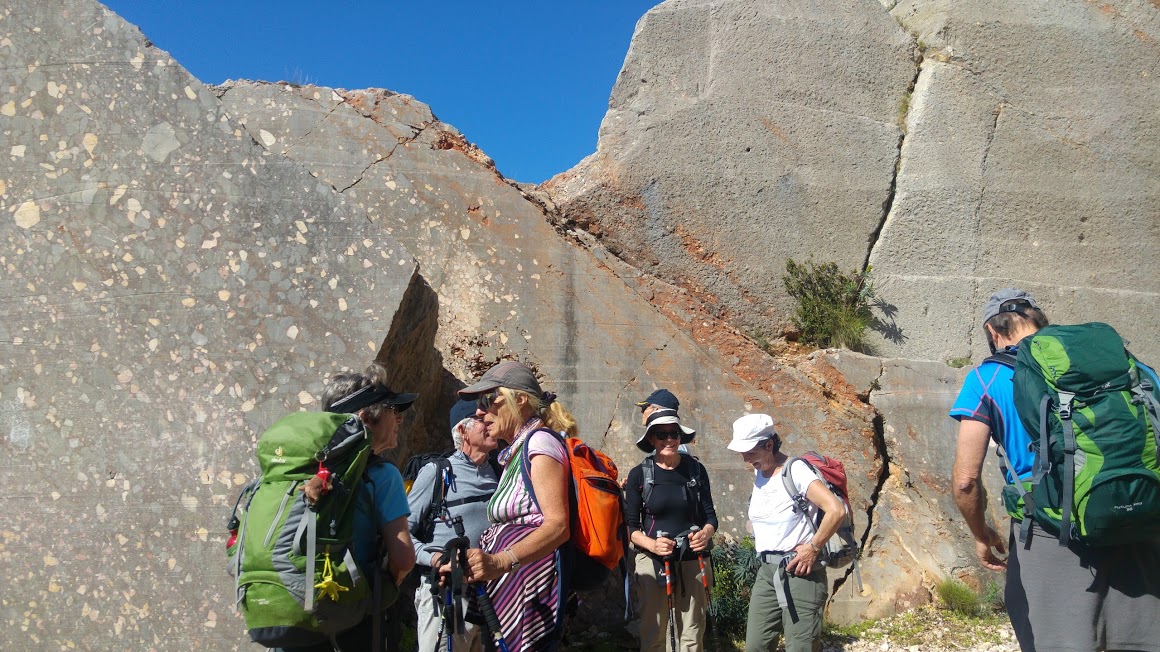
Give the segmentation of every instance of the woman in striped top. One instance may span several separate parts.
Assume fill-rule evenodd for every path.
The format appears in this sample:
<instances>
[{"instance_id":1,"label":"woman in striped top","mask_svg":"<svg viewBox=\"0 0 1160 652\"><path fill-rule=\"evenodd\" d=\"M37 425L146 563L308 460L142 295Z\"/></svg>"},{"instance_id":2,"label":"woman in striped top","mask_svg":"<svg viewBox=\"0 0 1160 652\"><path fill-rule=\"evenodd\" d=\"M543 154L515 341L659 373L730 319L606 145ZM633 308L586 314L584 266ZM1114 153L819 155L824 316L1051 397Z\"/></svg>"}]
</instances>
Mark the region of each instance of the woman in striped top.
<instances>
[{"instance_id":1,"label":"woman in striped top","mask_svg":"<svg viewBox=\"0 0 1160 652\"><path fill-rule=\"evenodd\" d=\"M545 394L529 368L517 362L505 362L488 369L480 381L458 392L463 399L475 399L489 436L513 442L498 458L504 469L496 491L488 505L490 526L481 537L480 548L468 551L469 582L484 581L499 617L502 635L512 652L536 652L556 649L563 602L559 568L559 547L569 539L568 491L570 474L567 453L559 433L575 429L575 420L550 392Z\"/></svg>"}]
</instances>

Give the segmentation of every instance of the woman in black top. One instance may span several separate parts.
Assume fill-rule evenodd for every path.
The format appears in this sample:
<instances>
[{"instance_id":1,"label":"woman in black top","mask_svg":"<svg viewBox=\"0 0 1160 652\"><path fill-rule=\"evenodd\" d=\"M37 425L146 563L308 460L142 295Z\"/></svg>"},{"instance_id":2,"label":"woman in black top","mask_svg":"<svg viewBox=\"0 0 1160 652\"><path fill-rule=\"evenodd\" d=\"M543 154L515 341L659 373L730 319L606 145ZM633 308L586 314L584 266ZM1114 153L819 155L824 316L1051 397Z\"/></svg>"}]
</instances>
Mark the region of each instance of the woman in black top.
<instances>
[{"instance_id":1,"label":"woman in black top","mask_svg":"<svg viewBox=\"0 0 1160 652\"><path fill-rule=\"evenodd\" d=\"M662 560L670 558L676 631L679 650L698 652L702 650L708 596L700 576L702 565L699 555L704 555L704 572L710 572L707 554L718 524L712 500L708 476L702 464L691 456L680 452L678 446L691 442L696 432L681 425L676 410L658 409L647 416L644 433L636 444L643 452L656 454L630 470L626 484L626 519L631 541L637 549L635 579L640 603L642 652L661 652L665 649L669 626L669 608Z\"/></svg>"}]
</instances>

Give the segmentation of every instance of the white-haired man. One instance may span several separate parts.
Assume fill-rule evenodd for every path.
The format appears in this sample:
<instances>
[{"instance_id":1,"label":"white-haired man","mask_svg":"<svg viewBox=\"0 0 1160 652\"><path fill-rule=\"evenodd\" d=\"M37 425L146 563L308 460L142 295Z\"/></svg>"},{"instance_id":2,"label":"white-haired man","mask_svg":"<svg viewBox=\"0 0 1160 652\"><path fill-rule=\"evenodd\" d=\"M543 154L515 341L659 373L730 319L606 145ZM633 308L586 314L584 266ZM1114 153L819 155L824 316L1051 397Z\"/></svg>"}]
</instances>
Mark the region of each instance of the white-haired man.
<instances>
[{"instance_id":1,"label":"white-haired man","mask_svg":"<svg viewBox=\"0 0 1160 652\"><path fill-rule=\"evenodd\" d=\"M425 542L414 536L416 563L422 574L420 584L415 594L415 603L418 620L418 640L420 652L446 651L446 639L441 634L441 608L431 591L430 568L442 564L441 554L447 542L456 536L450 519L440 516L461 517L466 535L472 547L478 547L480 535L489 525L486 510L487 502L495 492L498 482L497 467L490 463L490 455L497 447L496 438L489 436L480 419L476 417L476 402L460 400L450 410L451 434L456 450L444 463L429 463L419 471L408 497L410 509L409 523L413 533L419 523L433 523L430 541ZM452 649L456 652L480 652L483 648L482 632L478 625L467 622L464 630L452 637ZM435 510L442 513L433 513L432 496L439 496ZM437 482L441 487L437 494Z\"/></svg>"}]
</instances>

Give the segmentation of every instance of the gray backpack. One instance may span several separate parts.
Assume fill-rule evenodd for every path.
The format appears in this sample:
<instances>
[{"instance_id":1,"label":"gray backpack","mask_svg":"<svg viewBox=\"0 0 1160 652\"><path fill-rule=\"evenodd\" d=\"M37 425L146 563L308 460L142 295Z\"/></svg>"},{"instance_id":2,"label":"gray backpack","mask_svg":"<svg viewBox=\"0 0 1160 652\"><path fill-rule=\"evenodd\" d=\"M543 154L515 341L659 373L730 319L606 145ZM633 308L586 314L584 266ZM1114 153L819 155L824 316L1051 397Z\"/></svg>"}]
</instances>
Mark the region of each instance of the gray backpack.
<instances>
[{"instance_id":1,"label":"gray backpack","mask_svg":"<svg viewBox=\"0 0 1160 652\"><path fill-rule=\"evenodd\" d=\"M783 483L795 506L795 512L806 514L810 503L803 492L795 484L789 471L793 463L800 461L807 465L843 503L845 510L844 516L835 534L829 538L824 548L819 554L819 560L822 565L831 568L840 568L852 564L858 591L863 591L857 561L861 547L854 535L854 528L851 508L849 504L844 467L840 461L824 456L809 450L802 457L792 457L784 464L781 475ZM819 507L816 519L806 519L812 531L816 533L824 513Z\"/></svg>"}]
</instances>

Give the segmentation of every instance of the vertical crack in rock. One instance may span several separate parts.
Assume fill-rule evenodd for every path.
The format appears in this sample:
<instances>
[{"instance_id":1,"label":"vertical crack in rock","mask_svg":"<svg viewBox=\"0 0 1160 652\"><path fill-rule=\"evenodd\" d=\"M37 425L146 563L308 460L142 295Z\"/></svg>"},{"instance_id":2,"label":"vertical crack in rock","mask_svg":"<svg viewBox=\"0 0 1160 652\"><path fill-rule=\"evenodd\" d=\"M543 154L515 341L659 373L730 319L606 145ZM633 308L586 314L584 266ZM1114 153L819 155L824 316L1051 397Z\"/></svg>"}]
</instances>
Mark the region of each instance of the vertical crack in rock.
<instances>
[{"instance_id":1,"label":"vertical crack in rock","mask_svg":"<svg viewBox=\"0 0 1160 652\"><path fill-rule=\"evenodd\" d=\"M982 211L987 183L987 167L989 156L995 137L1000 118L1006 105L1006 100L1000 99L992 114L992 122L988 131L987 136L980 163L979 191L974 213L974 223L977 238L983 231L983 211ZM976 278L981 267L984 247L976 247L974 267Z\"/></svg>"},{"instance_id":2,"label":"vertical crack in rock","mask_svg":"<svg viewBox=\"0 0 1160 652\"><path fill-rule=\"evenodd\" d=\"M890 476L890 457L885 437L885 425L883 415L875 407L875 416L871 422L874 430L873 441L875 452L881 462L880 468L874 489L870 497L870 504L866 510L867 519L865 529L859 538L860 560L865 552L874 524L874 518L882 490ZM852 566L844 571L843 576L834 581L831 595L836 594L838 590L847 580L854 570ZM881 365L877 379L873 380L869 403L873 407L873 394L880 385L881 379L885 373L885 366Z\"/></svg>"},{"instance_id":3,"label":"vertical crack in rock","mask_svg":"<svg viewBox=\"0 0 1160 652\"><path fill-rule=\"evenodd\" d=\"M886 197L882 205L882 211L877 226L869 236L867 250L862 269L869 269L871 258L880 238L882 232L892 211L897 189L898 178L901 166L903 148L908 131L912 96L924 68L924 55L916 46L915 55L915 72L908 86L900 106L900 132L897 144L897 150L890 182Z\"/></svg>"}]
</instances>

